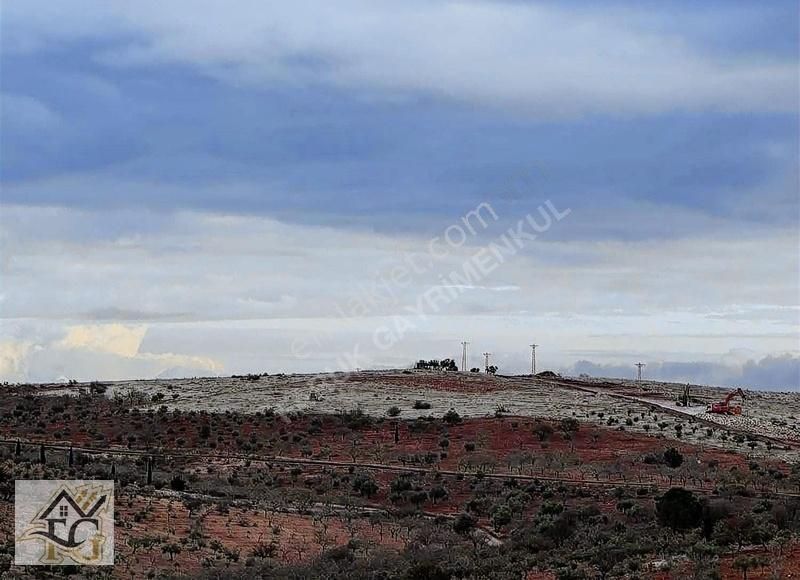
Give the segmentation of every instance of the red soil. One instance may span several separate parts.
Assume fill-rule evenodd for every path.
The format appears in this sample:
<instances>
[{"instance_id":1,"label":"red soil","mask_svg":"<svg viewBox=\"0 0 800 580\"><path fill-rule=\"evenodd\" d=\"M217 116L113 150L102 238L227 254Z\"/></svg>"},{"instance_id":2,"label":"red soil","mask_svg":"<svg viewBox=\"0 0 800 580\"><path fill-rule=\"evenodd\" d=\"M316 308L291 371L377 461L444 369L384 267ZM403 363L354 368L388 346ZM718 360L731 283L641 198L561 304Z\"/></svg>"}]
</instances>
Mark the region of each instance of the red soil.
<instances>
[{"instance_id":1,"label":"red soil","mask_svg":"<svg viewBox=\"0 0 800 580\"><path fill-rule=\"evenodd\" d=\"M556 578L555 574L551 572L547 571L530 571L525 575L525 580L555 580Z\"/></svg>"},{"instance_id":2,"label":"red soil","mask_svg":"<svg viewBox=\"0 0 800 580\"><path fill-rule=\"evenodd\" d=\"M691 477L711 482L715 473L736 468L741 472L748 471L744 456L716 449L664 440L655 435L647 435L581 424L579 431L564 435L557 424L550 424L554 432L541 442L534 429L545 423L526 417L474 418L450 425L441 420L358 420L346 425L350 419L336 415L302 416L292 419L271 416L165 412L121 412L104 398L93 398L88 408L78 398L37 399L39 422L5 423L0 429L1 435L32 440L67 441L75 445L106 448L110 445L140 449L159 447L218 454L229 452L253 455L318 458L344 462L381 463L432 468L566 477L581 479L621 479L624 475L630 481L663 481L663 468L642 462L646 454L658 455L667 447L676 446L686 458L684 472L691 471ZM403 377L430 380L428 375ZM786 464L774 462L780 469L787 470ZM459 380L470 382L477 380L461 376ZM13 409L16 403L10 402L4 407ZM394 442L396 427L399 440Z\"/></svg>"},{"instance_id":3,"label":"red soil","mask_svg":"<svg viewBox=\"0 0 800 580\"><path fill-rule=\"evenodd\" d=\"M352 538L356 538L368 545L380 544L390 548L402 549L405 532L400 525L385 523L372 526L366 517L354 517L349 524L346 519L334 514L326 517L232 507L223 511L206 505L191 514L182 502L165 498L148 498L140 496L117 498L116 507L119 522L115 528L117 560L116 575L125 577L126 570L169 569L174 567L185 572L199 570L204 559L226 561L226 552L220 548L239 553L240 563L249 556L257 545L275 543L275 558L285 562L306 560L319 555L321 540L329 548L346 544ZM201 533L203 540L195 544L181 544L182 551L171 559L162 552L161 546L168 543L180 543L188 538L193 528ZM160 538L159 544L149 547L139 547L135 553L128 542L130 538L155 537ZM137 513L139 521L133 521Z\"/></svg>"},{"instance_id":4,"label":"red soil","mask_svg":"<svg viewBox=\"0 0 800 580\"><path fill-rule=\"evenodd\" d=\"M771 580L775 578L800 578L800 544L794 544L781 555L774 552L759 550L748 551L743 555L759 557L766 565L754 567L747 571L747 580ZM721 578L726 579L734 579L743 578L742 570L733 565L736 560L736 555L729 555L721 558Z\"/></svg>"},{"instance_id":5,"label":"red soil","mask_svg":"<svg viewBox=\"0 0 800 580\"><path fill-rule=\"evenodd\" d=\"M780 555L777 551L772 551L761 549L746 549L739 555L761 559L762 564L748 569L746 579L751 580L772 580L776 578L787 579L800 577L800 544L794 543ZM728 554L720 557L720 577L724 580L739 580L744 578L743 571L733 564L737 560L738 554ZM671 580L677 577L691 577L690 565L686 564L683 568L669 572L665 571L654 573L653 580Z\"/></svg>"}]
</instances>

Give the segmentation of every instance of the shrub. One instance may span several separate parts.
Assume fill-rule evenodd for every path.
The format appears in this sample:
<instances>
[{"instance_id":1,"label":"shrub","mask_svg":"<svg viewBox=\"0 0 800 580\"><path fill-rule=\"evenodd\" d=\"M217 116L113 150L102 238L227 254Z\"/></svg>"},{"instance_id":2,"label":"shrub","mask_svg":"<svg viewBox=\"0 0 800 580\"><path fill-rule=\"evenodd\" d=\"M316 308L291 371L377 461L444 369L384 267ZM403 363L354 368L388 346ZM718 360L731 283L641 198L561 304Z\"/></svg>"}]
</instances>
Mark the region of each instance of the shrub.
<instances>
[{"instance_id":1,"label":"shrub","mask_svg":"<svg viewBox=\"0 0 800 580\"><path fill-rule=\"evenodd\" d=\"M274 540L273 542L267 543L262 542L254 547L251 553L251 557L264 558L273 558L277 556L278 552L278 545Z\"/></svg>"},{"instance_id":2,"label":"shrub","mask_svg":"<svg viewBox=\"0 0 800 580\"><path fill-rule=\"evenodd\" d=\"M401 493L410 490L412 486L411 480L409 476L404 474L399 476L392 481L390 485L390 489L392 493Z\"/></svg>"},{"instance_id":3,"label":"shrub","mask_svg":"<svg viewBox=\"0 0 800 580\"><path fill-rule=\"evenodd\" d=\"M656 511L659 522L664 526L677 530L684 530L698 527L702 521L703 509L702 504L692 492L682 488L672 488L656 500Z\"/></svg>"},{"instance_id":4,"label":"shrub","mask_svg":"<svg viewBox=\"0 0 800 580\"><path fill-rule=\"evenodd\" d=\"M455 424L461 422L461 418L459 414L455 410L451 408L451 409L447 411L443 417L444 421L450 424Z\"/></svg>"},{"instance_id":5,"label":"shrub","mask_svg":"<svg viewBox=\"0 0 800 580\"><path fill-rule=\"evenodd\" d=\"M422 410L429 409L431 408L431 404L427 402L420 400L416 400L414 403L413 408L417 410Z\"/></svg>"},{"instance_id":6,"label":"shrub","mask_svg":"<svg viewBox=\"0 0 800 580\"><path fill-rule=\"evenodd\" d=\"M577 419L571 417L569 418L565 418L561 420L560 425L561 430L566 433L575 432L579 431L580 425Z\"/></svg>"},{"instance_id":7,"label":"shrub","mask_svg":"<svg viewBox=\"0 0 800 580\"><path fill-rule=\"evenodd\" d=\"M354 490L358 492L359 494L368 498L378 492L379 488L378 484L375 481L369 474L363 473L359 473L354 477L352 486Z\"/></svg>"},{"instance_id":8,"label":"shrub","mask_svg":"<svg viewBox=\"0 0 800 580\"><path fill-rule=\"evenodd\" d=\"M462 513L458 515L453 523L453 531L460 535L468 535L475 527L478 521L472 516L466 513Z\"/></svg>"},{"instance_id":9,"label":"shrub","mask_svg":"<svg viewBox=\"0 0 800 580\"><path fill-rule=\"evenodd\" d=\"M537 437L541 441L546 441L552 434L554 430L549 424L545 423L539 423L533 427L533 432Z\"/></svg>"},{"instance_id":10,"label":"shrub","mask_svg":"<svg viewBox=\"0 0 800 580\"><path fill-rule=\"evenodd\" d=\"M645 464L650 465L656 465L661 463L661 458L653 454L648 453L644 456L643 461Z\"/></svg>"},{"instance_id":11,"label":"shrub","mask_svg":"<svg viewBox=\"0 0 800 580\"><path fill-rule=\"evenodd\" d=\"M684 460L682 454L675 448L672 447L664 451L663 456L664 463L669 467L674 469L681 466Z\"/></svg>"},{"instance_id":12,"label":"shrub","mask_svg":"<svg viewBox=\"0 0 800 580\"><path fill-rule=\"evenodd\" d=\"M429 496L431 500L435 503L440 499L446 498L448 494L444 487L440 486L434 486L429 492Z\"/></svg>"},{"instance_id":13,"label":"shrub","mask_svg":"<svg viewBox=\"0 0 800 580\"><path fill-rule=\"evenodd\" d=\"M186 487L186 482L181 475L175 475L170 482L170 486L172 490L177 491L184 491Z\"/></svg>"},{"instance_id":14,"label":"shrub","mask_svg":"<svg viewBox=\"0 0 800 580\"><path fill-rule=\"evenodd\" d=\"M344 425L350 429L355 430L369 427L372 423L372 419L369 415L365 414L363 410L359 408L356 409L348 410L341 413L341 415Z\"/></svg>"},{"instance_id":15,"label":"shrub","mask_svg":"<svg viewBox=\"0 0 800 580\"><path fill-rule=\"evenodd\" d=\"M561 513L564 509L563 504L555 502L545 501L542 505L540 509L540 513L544 515L557 515Z\"/></svg>"},{"instance_id":16,"label":"shrub","mask_svg":"<svg viewBox=\"0 0 800 580\"><path fill-rule=\"evenodd\" d=\"M505 504L501 504L494 509L491 517L494 528L498 531L504 526L511 522L512 518L512 513L509 507Z\"/></svg>"}]
</instances>

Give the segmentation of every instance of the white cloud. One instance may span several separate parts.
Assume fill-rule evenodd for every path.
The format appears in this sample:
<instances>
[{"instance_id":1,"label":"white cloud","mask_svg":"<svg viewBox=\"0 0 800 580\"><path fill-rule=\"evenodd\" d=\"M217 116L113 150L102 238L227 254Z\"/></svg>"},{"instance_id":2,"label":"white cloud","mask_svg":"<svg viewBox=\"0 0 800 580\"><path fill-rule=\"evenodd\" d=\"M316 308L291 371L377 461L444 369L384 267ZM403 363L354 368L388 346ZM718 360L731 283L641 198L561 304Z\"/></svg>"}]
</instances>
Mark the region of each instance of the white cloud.
<instances>
[{"instance_id":1,"label":"white cloud","mask_svg":"<svg viewBox=\"0 0 800 580\"><path fill-rule=\"evenodd\" d=\"M105 214L83 211L4 206L0 230L15 251L2 276L2 379L106 378L141 377L182 372L192 374L281 370L310 371L336 367L357 347L362 358L349 366L402 366L421 356L457 356L460 339L495 352L503 369L525 370L525 348L534 338L542 347L542 361L557 368L585 357L598 363L625 362L628 356L687 362L708 359L738 365L775 353L796 352L799 325L797 233L785 230L703 235L677 240L613 242L579 241L559 242L545 234L524 253L509 260L440 310L419 318L408 314L421 294L433 287L446 289L441 276L460 266L476 249L465 246L405 283L384 290L376 281L411 254L421 264L429 240L415 235L397 236L287 224L266 218L180 212L164 218L162 226L96 238L93 226ZM377 348L375 332L398 324L398 315L405 315L409 330L389 349ZM115 217L132 224L148 221L149 212L125 211ZM294 340L312 341L308 357L298 357L292 349ZM367 304L357 317L350 308L353 300ZM485 232L492 237L503 231L498 222ZM743 346L751 350L730 359Z\"/></svg>"},{"instance_id":2,"label":"white cloud","mask_svg":"<svg viewBox=\"0 0 800 580\"><path fill-rule=\"evenodd\" d=\"M26 363L27 357L33 345L29 342L25 341L4 340L0 342L0 378L6 380L10 379L13 380L26 374Z\"/></svg>"},{"instance_id":3,"label":"white cloud","mask_svg":"<svg viewBox=\"0 0 800 580\"><path fill-rule=\"evenodd\" d=\"M23 333L28 339L5 337L0 343L0 379L17 382L32 381L52 381L68 379L90 380L94 379L111 380L165 376L217 375L223 371L223 365L212 357L166 352L149 352L141 346L148 329L145 325L128 326L116 323L85 325L75 325L61 320L53 320L31 325L22 323ZM41 327L45 327L48 331L40 333ZM52 338L60 333L61 338Z\"/></svg>"},{"instance_id":4,"label":"white cloud","mask_svg":"<svg viewBox=\"0 0 800 580\"><path fill-rule=\"evenodd\" d=\"M69 327L66 336L55 345L59 348L66 349L83 349L114 354L124 357L133 357L138 354L140 345L148 328L144 325L131 327L120 324L108 324L106 325L78 325Z\"/></svg>"},{"instance_id":5,"label":"white cloud","mask_svg":"<svg viewBox=\"0 0 800 580\"><path fill-rule=\"evenodd\" d=\"M8 44L18 50L35 50L50 43L85 37L114 38L122 44L98 56L106 63L121 66L143 66L161 63L182 63L229 82L331 83L373 95L384 91L396 98L398 93L425 94L545 116L573 116L597 111L616 114L644 114L677 109L736 111L796 111L797 102L797 61L709 55L679 34L643 26L643 19L620 11L505 2L421 2L384 3L355 0L333 3L307 0L281 4L248 1L238 2L235 7L212 0L113 3L90 0L70 4L30 1L6 4L7 28L14 31Z\"/></svg>"}]
</instances>

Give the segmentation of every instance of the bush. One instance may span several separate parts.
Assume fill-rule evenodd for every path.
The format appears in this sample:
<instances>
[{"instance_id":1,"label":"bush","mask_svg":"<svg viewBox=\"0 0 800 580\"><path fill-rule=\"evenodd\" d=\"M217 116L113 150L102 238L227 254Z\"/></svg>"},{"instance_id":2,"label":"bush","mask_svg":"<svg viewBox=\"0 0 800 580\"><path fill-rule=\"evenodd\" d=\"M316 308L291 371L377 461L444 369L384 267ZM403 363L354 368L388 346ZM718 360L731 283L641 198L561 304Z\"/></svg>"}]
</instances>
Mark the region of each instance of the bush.
<instances>
[{"instance_id":1,"label":"bush","mask_svg":"<svg viewBox=\"0 0 800 580\"><path fill-rule=\"evenodd\" d=\"M545 423L539 423L533 428L533 432L537 437L542 442L547 440L552 434L554 430L549 424Z\"/></svg>"},{"instance_id":2,"label":"bush","mask_svg":"<svg viewBox=\"0 0 800 580\"><path fill-rule=\"evenodd\" d=\"M431 408L431 404L427 402L420 400L416 400L414 403L413 408L417 410L422 410L429 409Z\"/></svg>"},{"instance_id":3,"label":"bush","mask_svg":"<svg viewBox=\"0 0 800 580\"><path fill-rule=\"evenodd\" d=\"M566 433L575 432L579 430L580 426L579 421L574 418L565 418L561 420L560 425L561 430Z\"/></svg>"},{"instance_id":4,"label":"bush","mask_svg":"<svg viewBox=\"0 0 800 580\"><path fill-rule=\"evenodd\" d=\"M437 500L446 498L448 495L448 493L443 486L435 486L430 490L428 494L431 500L436 504Z\"/></svg>"},{"instance_id":5,"label":"bush","mask_svg":"<svg viewBox=\"0 0 800 580\"><path fill-rule=\"evenodd\" d=\"M494 509L491 517L493 525L496 531L499 531L504 526L512 521L512 513L509 507L505 504L501 504Z\"/></svg>"},{"instance_id":6,"label":"bush","mask_svg":"<svg viewBox=\"0 0 800 580\"><path fill-rule=\"evenodd\" d=\"M656 500L656 512L660 523L664 526L677 530L684 530L698 527L702 523L703 509L702 504L692 492L682 488L672 488Z\"/></svg>"},{"instance_id":7,"label":"bush","mask_svg":"<svg viewBox=\"0 0 800 580\"><path fill-rule=\"evenodd\" d=\"M354 490L358 492L359 494L368 498L378 492L379 488L378 484L375 481L369 474L363 473L359 473L354 477L352 486Z\"/></svg>"},{"instance_id":8,"label":"bush","mask_svg":"<svg viewBox=\"0 0 800 580\"><path fill-rule=\"evenodd\" d=\"M444 421L450 424L455 424L461 422L461 418L459 414L455 410L451 408L443 417Z\"/></svg>"},{"instance_id":9,"label":"bush","mask_svg":"<svg viewBox=\"0 0 800 580\"><path fill-rule=\"evenodd\" d=\"M453 531L460 535L467 535L474 529L477 524L477 519L467 513L462 513L458 515L453 523Z\"/></svg>"},{"instance_id":10,"label":"bush","mask_svg":"<svg viewBox=\"0 0 800 580\"><path fill-rule=\"evenodd\" d=\"M557 515L561 513L564 509L563 504L555 502L545 501L542 505L539 512L543 515Z\"/></svg>"},{"instance_id":11,"label":"bush","mask_svg":"<svg viewBox=\"0 0 800 580\"><path fill-rule=\"evenodd\" d=\"M422 562L414 563L408 571L405 577L408 580L450 580L451 574L441 569L438 564L428 561Z\"/></svg>"},{"instance_id":12,"label":"bush","mask_svg":"<svg viewBox=\"0 0 800 580\"><path fill-rule=\"evenodd\" d=\"M170 486L172 490L177 491L184 491L186 487L186 482L181 475L175 475L170 482Z\"/></svg>"},{"instance_id":13,"label":"bush","mask_svg":"<svg viewBox=\"0 0 800 580\"><path fill-rule=\"evenodd\" d=\"M392 493L402 493L406 491L411 490L412 484L410 477L404 474L400 475L392 481L390 485L390 489Z\"/></svg>"},{"instance_id":14,"label":"bush","mask_svg":"<svg viewBox=\"0 0 800 580\"><path fill-rule=\"evenodd\" d=\"M344 425L350 429L355 430L366 428L372 425L372 419L369 415L365 414L363 410L359 408L342 412L341 415Z\"/></svg>"},{"instance_id":15,"label":"bush","mask_svg":"<svg viewBox=\"0 0 800 580\"><path fill-rule=\"evenodd\" d=\"M643 459L643 463L647 464L648 465L656 465L661 463L663 458L664 457L660 458L659 457L653 454L646 454Z\"/></svg>"},{"instance_id":16,"label":"bush","mask_svg":"<svg viewBox=\"0 0 800 580\"><path fill-rule=\"evenodd\" d=\"M676 449L672 447L664 451L663 456L664 463L671 468L675 469L681 466L684 460L682 454Z\"/></svg>"},{"instance_id":17,"label":"bush","mask_svg":"<svg viewBox=\"0 0 800 580\"><path fill-rule=\"evenodd\" d=\"M264 558L275 558L278 554L278 545L275 541L268 543L263 542L255 546L251 552L251 557Z\"/></svg>"},{"instance_id":18,"label":"bush","mask_svg":"<svg viewBox=\"0 0 800 580\"><path fill-rule=\"evenodd\" d=\"M401 410L400 408L396 406L391 406L387 411L387 415L391 417L396 417L400 415L401 414Z\"/></svg>"}]
</instances>

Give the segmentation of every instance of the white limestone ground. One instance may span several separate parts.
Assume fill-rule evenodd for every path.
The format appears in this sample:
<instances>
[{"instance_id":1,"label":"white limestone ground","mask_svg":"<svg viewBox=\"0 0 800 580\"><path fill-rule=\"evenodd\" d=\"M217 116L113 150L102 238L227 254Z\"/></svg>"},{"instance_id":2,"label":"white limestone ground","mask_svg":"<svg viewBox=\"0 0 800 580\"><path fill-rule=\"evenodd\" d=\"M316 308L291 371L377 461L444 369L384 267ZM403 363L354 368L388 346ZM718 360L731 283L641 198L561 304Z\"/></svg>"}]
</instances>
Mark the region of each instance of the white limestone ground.
<instances>
[{"instance_id":1,"label":"white limestone ground","mask_svg":"<svg viewBox=\"0 0 800 580\"><path fill-rule=\"evenodd\" d=\"M769 450L762 441L754 446L737 440L729 428L743 429L755 434L800 441L800 394L751 392L743 404L745 414L738 417L708 414L704 403L688 408L678 407L674 401L683 385L647 382L640 385L631 381L616 381L627 394L634 393L639 400L623 399L601 392L595 394L526 377L495 378L499 390L478 393L447 391L425 386L426 376L433 382L443 376L439 372L414 372L414 384L402 384L403 374L399 371L362 371L354 383L344 373L308 375L271 375L252 380L237 378L207 378L121 382L111 383L108 395L137 392L151 399L160 392L164 398L147 406L165 405L172 409L218 412L231 411L254 413L272 408L277 413L303 412L332 413L356 409L375 416L384 416L390 407L398 406L404 419L431 415L440 417L452 407L463 417L492 417L500 407L503 414L558 419L574 417L594 425L640 433L672 440L727 449L755 455L795 460L800 459L800 450L783 449L779 446ZM708 402L722 399L726 390L693 385L691 395ZM719 428L710 428L687 417L674 417L653 405L684 411L719 424ZM413 409L416 399L430 404L430 409ZM76 391L79 387L65 387L49 393Z\"/></svg>"}]
</instances>

